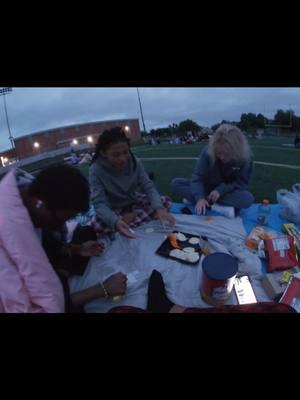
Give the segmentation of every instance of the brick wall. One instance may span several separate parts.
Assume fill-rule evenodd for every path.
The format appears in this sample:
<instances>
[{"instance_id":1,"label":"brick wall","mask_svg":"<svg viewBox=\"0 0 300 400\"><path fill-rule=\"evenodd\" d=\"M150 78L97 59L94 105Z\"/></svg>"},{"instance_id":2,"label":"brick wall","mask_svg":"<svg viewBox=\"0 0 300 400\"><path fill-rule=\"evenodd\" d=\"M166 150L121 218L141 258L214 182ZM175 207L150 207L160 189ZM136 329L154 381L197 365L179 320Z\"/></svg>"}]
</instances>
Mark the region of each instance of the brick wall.
<instances>
[{"instance_id":1,"label":"brick wall","mask_svg":"<svg viewBox=\"0 0 300 400\"><path fill-rule=\"evenodd\" d=\"M123 128L128 125L129 131L125 133L131 139L131 143L133 144L141 139L140 127L139 126L139 119L130 119L126 120L119 120L94 122L57 128L21 137L15 139L15 152L18 158L21 159L65 147L68 147L73 139L77 139L79 144L87 143L87 136L93 136L93 144L90 146L94 146L97 141L98 137L104 130L119 126ZM9 153L8 158L12 157L11 151L7 151L0 153L0 156ZM35 142L39 142L39 148L34 147Z\"/></svg>"}]
</instances>

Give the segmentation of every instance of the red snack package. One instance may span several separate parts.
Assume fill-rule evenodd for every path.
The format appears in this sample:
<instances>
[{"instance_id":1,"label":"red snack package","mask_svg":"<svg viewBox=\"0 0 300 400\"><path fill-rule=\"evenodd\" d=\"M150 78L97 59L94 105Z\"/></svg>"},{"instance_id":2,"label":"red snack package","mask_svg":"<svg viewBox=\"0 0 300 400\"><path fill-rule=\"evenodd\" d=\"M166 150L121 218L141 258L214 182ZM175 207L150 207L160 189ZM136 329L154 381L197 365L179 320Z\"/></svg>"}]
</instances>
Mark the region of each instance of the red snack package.
<instances>
[{"instance_id":1,"label":"red snack package","mask_svg":"<svg viewBox=\"0 0 300 400\"><path fill-rule=\"evenodd\" d=\"M289 282L289 283L284 293L279 302L282 303L287 304L291 306L299 313L300 313L300 281L297 277L293 276Z\"/></svg>"},{"instance_id":2,"label":"red snack package","mask_svg":"<svg viewBox=\"0 0 300 400\"><path fill-rule=\"evenodd\" d=\"M295 248L294 241L293 237L287 236L282 236L277 238L269 239L264 240L265 247L265 251L268 262L268 272L272 272L278 270L283 270L288 269L294 267L298 265Z\"/></svg>"}]
</instances>

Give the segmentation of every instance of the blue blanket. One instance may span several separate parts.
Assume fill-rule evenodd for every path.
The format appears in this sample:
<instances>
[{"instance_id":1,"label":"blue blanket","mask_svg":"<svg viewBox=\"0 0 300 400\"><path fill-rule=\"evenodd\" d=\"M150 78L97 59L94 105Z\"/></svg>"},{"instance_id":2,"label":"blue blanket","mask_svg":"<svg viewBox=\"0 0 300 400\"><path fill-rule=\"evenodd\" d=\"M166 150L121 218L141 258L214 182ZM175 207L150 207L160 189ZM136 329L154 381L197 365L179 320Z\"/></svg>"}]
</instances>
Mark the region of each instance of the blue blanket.
<instances>
[{"instance_id":1,"label":"blue blanket","mask_svg":"<svg viewBox=\"0 0 300 400\"><path fill-rule=\"evenodd\" d=\"M242 218L243 224L248 235L252 229L257 225L258 208L259 204L254 204L247 209L242 209L240 213L240 217ZM285 223L289 223L289 221L285 220L280 217L280 213L282 206L278 204L270 204L271 211L271 215L270 220L268 226L264 229L269 230L273 230L277 232L282 232L282 225ZM188 207L193 214L195 214L194 206L186 205L182 203L173 203L171 210L172 213L176 214L180 214L183 207ZM262 259L262 273L266 274L267 271L266 266L266 262ZM207 211L206 215L216 216L217 215L221 215L216 212L212 211ZM300 225L296 225L298 229L300 229Z\"/></svg>"},{"instance_id":2,"label":"blue blanket","mask_svg":"<svg viewBox=\"0 0 300 400\"><path fill-rule=\"evenodd\" d=\"M257 224L256 222L258 213L258 208L259 204L254 204L247 209L242 209L240 213L240 217L242 218L245 229L248 234ZM281 232L282 224L289 222L280 217L280 212L283 206L276 204L270 205L271 211L271 215L269 224L266 230L273 230ZM177 214L182 214L181 209L187 206L194 215L195 213L194 206L187 205L180 203L173 203L171 210L172 213ZM206 215L221 215L214 211L207 211Z\"/></svg>"}]
</instances>

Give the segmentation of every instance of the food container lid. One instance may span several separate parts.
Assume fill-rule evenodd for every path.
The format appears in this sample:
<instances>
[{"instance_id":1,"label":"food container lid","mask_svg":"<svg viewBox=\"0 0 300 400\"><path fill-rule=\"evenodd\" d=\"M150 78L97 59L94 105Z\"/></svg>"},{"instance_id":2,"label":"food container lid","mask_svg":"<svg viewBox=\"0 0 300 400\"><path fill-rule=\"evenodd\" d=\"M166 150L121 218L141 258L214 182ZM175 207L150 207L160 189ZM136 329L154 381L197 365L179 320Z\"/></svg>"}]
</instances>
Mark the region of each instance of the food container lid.
<instances>
[{"instance_id":1,"label":"food container lid","mask_svg":"<svg viewBox=\"0 0 300 400\"><path fill-rule=\"evenodd\" d=\"M212 279L219 280L225 280L230 278L236 275L238 271L238 263L236 259L229 255L225 253L218 252L209 255L204 258L202 265L203 270L208 277Z\"/></svg>"}]
</instances>

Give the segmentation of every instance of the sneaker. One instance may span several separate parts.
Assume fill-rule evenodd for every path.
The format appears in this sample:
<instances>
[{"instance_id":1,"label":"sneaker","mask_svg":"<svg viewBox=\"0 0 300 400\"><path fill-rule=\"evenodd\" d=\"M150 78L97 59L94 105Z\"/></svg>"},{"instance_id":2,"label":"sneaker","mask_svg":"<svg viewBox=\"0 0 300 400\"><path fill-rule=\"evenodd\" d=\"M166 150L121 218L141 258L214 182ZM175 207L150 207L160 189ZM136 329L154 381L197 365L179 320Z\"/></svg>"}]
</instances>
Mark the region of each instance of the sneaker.
<instances>
[{"instance_id":1,"label":"sneaker","mask_svg":"<svg viewBox=\"0 0 300 400\"><path fill-rule=\"evenodd\" d=\"M183 198L182 201L183 204L188 205L192 205L193 203L187 199L185 198Z\"/></svg>"},{"instance_id":2,"label":"sneaker","mask_svg":"<svg viewBox=\"0 0 300 400\"><path fill-rule=\"evenodd\" d=\"M211 210L214 211L215 211L226 217L231 219L234 218L235 218L235 212L234 207L230 206L223 206L218 204L214 204L211 206Z\"/></svg>"}]
</instances>

